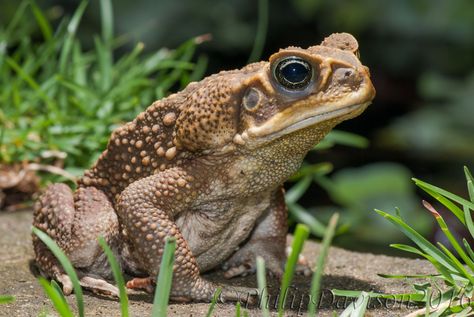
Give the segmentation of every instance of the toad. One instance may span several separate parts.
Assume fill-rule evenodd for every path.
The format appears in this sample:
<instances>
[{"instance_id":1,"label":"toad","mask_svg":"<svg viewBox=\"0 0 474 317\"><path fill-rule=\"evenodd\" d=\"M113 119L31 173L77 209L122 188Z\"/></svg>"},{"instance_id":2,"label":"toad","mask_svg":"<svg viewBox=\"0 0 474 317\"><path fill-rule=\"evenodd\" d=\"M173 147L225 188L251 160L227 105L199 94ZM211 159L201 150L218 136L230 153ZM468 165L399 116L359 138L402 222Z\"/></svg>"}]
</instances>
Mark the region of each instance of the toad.
<instances>
[{"instance_id":1,"label":"toad","mask_svg":"<svg viewBox=\"0 0 474 317\"><path fill-rule=\"evenodd\" d=\"M221 266L227 278L255 271L256 255L263 257L270 272L281 277L286 257L287 212L282 183L298 169L307 152L337 124L362 113L375 96L368 69L359 62L357 41L350 34L338 33L327 37L321 44L307 48L289 47L272 55L269 60L250 64L238 70L224 71L190 84L182 91L155 102L132 121L118 128L112 133L106 149L78 182L75 193L65 184L51 184L36 202L33 225L47 233L65 252L79 273L81 285L94 291L117 295L117 288L108 282L112 273L97 239L101 235L114 251L123 271L134 277L126 284L130 288L147 288L155 283L167 237L174 237L177 241L171 296L175 299L201 301L210 301L218 285L201 277L202 273ZM71 281L53 255L37 237L33 236L36 261L43 275L60 281L66 294L72 291ZM236 287L221 285L223 298L236 299Z\"/></svg>"}]
</instances>

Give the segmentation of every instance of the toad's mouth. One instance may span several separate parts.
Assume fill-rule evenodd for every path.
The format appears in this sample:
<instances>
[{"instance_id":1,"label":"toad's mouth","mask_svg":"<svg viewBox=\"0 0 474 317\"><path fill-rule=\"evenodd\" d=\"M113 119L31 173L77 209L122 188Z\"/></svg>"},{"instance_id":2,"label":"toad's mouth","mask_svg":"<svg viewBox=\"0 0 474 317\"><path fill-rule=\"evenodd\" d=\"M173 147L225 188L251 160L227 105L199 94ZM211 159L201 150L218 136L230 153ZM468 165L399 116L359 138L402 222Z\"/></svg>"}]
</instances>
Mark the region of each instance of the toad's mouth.
<instances>
[{"instance_id":1,"label":"toad's mouth","mask_svg":"<svg viewBox=\"0 0 474 317\"><path fill-rule=\"evenodd\" d=\"M251 128L246 131L247 137L254 139L260 139L267 142L303 129L337 118L341 121L355 117L363 112L368 107L371 102L355 104L337 109L328 110L333 107L327 106L318 108L317 112L311 111L297 115L293 119L294 123L288 124L288 120L277 127L273 126L273 129L267 125Z\"/></svg>"}]
</instances>

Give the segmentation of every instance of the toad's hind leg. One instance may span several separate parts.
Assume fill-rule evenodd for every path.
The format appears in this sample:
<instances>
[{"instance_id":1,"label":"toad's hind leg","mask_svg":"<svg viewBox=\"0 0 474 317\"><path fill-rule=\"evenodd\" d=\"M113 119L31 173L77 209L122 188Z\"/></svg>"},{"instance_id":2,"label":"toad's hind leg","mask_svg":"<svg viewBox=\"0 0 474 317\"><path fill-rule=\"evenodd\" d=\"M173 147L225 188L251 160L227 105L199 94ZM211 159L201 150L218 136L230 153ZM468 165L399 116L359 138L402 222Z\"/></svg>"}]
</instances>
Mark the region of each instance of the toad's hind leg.
<instances>
[{"instance_id":1,"label":"toad's hind leg","mask_svg":"<svg viewBox=\"0 0 474 317\"><path fill-rule=\"evenodd\" d=\"M101 235L113 249L117 249L118 221L112 206L104 193L94 187L79 188L74 195L68 186L64 184L54 184L48 187L35 206L33 225L48 234L66 254L78 273L81 285L95 292L110 295L118 295L118 289L103 279L110 277L110 269L103 252L97 240ZM55 279L61 283L65 294L70 294L72 290L72 284L59 262L45 244L33 234L33 243L35 254L35 260L44 276Z\"/></svg>"},{"instance_id":2,"label":"toad's hind leg","mask_svg":"<svg viewBox=\"0 0 474 317\"><path fill-rule=\"evenodd\" d=\"M211 301L218 286L213 283L202 278L195 258L187 242L173 219L173 215L189 207L184 197L194 195L190 183L193 179L185 170L178 168L173 168L137 181L128 186L121 194L117 204L117 212L131 244L131 248L143 267L149 275L149 279L135 279L128 283L127 287L146 289L155 283L160 266L164 249L166 236L176 237L176 244L175 261L172 287L170 297L175 300L182 301L192 300L197 301ZM246 300L252 289L221 285L222 289L221 298L229 300Z\"/></svg>"}]
</instances>

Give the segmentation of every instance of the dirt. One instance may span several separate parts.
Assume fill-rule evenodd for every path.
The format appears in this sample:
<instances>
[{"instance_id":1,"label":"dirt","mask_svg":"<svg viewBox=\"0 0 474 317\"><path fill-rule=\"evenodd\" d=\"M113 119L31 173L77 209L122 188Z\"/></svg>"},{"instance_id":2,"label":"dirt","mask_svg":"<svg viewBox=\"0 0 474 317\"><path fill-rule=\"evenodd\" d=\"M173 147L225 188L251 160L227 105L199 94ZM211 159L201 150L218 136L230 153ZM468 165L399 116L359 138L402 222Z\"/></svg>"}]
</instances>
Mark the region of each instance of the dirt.
<instances>
[{"instance_id":1,"label":"dirt","mask_svg":"<svg viewBox=\"0 0 474 317\"><path fill-rule=\"evenodd\" d=\"M323 292L319 310L320 316L332 316L334 311L341 312L343 307L350 304L350 298L335 298L330 294L330 289L362 290L389 293L399 293L412 291L409 281L397 279L387 279L379 277L376 273L405 274L424 274L433 272L431 265L427 261L353 252L334 247L330 250L322 286ZM0 295L14 295L16 299L12 304L0 304L0 316L38 316L41 312L53 316L57 315L49 300L44 294L34 274L33 257L30 232L32 216L31 211L10 213L6 212L0 213ZM305 315L311 278L296 276L287 300L286 316ZM86 292L84 299L86 316L120 316L120 307L117 300L105 298ZM369 305L369 316L402 316L414 310L413 304L408 302L396 303L392 301L382 302L374 300ZM209 307L205 302L195 304L170 304L168 312L169 316L205 316ZM152 295L136 295L130 298L130 316L151 316ZM256 287L256 277L252 275L247 277L225 280L221 271L205 274L206 278L219 282ZM235 316L235 303L218 303L213 316ZM303 253L312 264L319 251L319 244L309 240L305 245ZM270 296L270 308L274 306L278 289L277 282L268 277ZM247 307L250 316L261 316L260 311L255 307ZM75 308L74 296L69 296L68 301Z\"/></svg>"}]
</instances>

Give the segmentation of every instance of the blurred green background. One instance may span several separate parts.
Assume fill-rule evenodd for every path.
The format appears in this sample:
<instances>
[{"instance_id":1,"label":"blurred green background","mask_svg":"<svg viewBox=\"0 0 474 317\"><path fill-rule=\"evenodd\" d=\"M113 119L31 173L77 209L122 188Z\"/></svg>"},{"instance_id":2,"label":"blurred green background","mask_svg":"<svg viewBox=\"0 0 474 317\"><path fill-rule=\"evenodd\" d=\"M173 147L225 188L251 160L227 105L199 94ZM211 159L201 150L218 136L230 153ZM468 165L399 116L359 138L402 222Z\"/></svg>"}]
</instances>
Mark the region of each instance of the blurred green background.
<instances>
[{"instance_id":1,"label":"blurred green background","mask_svg":"<svg viewBox=\"0 0 474 317\"><path fill-rule=\"evenodd\" d=\"M319 220L325 222L333 211L341 211L345 230L333 243L352 249L389 253L388 243L404 241L399 232L374 212L374 208L390 211L399 206L403 215L422 233L434 238L437 234L433 221L421 205L421 198L428 198L416 190L410 178L415 177L445 188L463 196L467 196L462 166L474 167L474 2L470 0L402 0L398 1L380 0L298 0L268 2L268 26L262 56L263 60L280 48L292 45L305 47L319 43L326 36L334 32L350 32L359 40L362 63L369 66L377 92L375 101L362 116L341 124L337 129L356 133L371 141L366 149L341 145L312 152L307 156L307 164L330 162L325 172L315 176L298 203ZM117 57L134 49L137 42L144 42L146 52L152 53L163 47L175 48L190 38L209 33L213 39L198 45L192 61L207 62L205 76L219 70L238 68L246 64L254 43L259 17L258 0L162 0L158 1L148 0L133 1L115 0L114 5L114 32L124 42L115 53ZM90 1L77 32L83 48L94 47L93 34L102 32L99 1ZM38 1L37 4L56 25L63 16L72 15L80 1ZM6 24L18 9L19 1L3 0L0 4L0 25ZM130 117L134 116L139 108L130 106ZM38 30L33 40L41 40ZM180 89L176 83L170 90ZM4 111L8 105L0 104Z\"/></svg>"}]
</instances>

